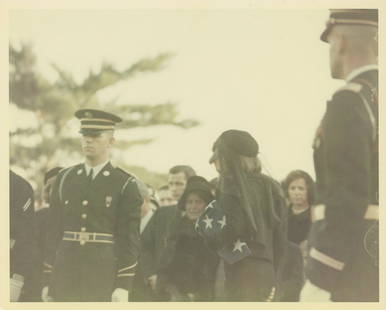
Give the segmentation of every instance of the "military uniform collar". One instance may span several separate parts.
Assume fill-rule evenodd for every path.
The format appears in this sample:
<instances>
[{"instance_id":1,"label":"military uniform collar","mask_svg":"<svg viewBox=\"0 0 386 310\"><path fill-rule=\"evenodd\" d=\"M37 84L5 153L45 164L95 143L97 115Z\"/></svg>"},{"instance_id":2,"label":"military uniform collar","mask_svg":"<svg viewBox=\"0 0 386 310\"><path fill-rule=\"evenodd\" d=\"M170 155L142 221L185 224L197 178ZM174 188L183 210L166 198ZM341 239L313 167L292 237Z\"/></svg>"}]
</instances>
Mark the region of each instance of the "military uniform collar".
<instances>
[{"instance_id":1,"label":"military uniform collar","mask_svg":"<svg viewBox=\"0 0 386 310\"><path fill-rule=\"evenodd\" d=\"M352 71L346 78L346 82L350 82L356 77L365 72L372 70L378 70L378 65L371 64L373 65L366 65L358 68Z\"/></svg>"},{"instance_id":2,"label":"military uniform collar","mask_svg":"<svg viewBox=\"0 0 386 310\"><path fill-rule=\"evenodd\" d=\"M93 168L93 179L95 179L95 178L98 174L106 165L110 163L109 159L101 164L94 167L89 167L85 162L84 165L86 171L86 175L88 175L90 171L91 168Z\"/></svg>"}]
</instances>

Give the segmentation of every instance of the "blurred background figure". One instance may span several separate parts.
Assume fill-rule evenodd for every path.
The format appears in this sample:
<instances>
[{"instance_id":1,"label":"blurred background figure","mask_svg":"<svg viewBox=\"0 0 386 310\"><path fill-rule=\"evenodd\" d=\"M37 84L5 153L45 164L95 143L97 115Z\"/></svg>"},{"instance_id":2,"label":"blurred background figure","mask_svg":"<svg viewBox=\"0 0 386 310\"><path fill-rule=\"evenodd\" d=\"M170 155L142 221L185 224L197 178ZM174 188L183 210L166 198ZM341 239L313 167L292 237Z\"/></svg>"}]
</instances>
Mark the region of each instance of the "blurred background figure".
<instances>
[{"instance_id":1,"label":"blurred background figure","mask_svg":"<svg viewBox=\"0 0 386 310\"><path fill-rule=\"evenodd\" d=\"M167 253L168 243L168 236L171 229L171 225L180 215L181 211L177 208L177 204L165 206L158 209L154 216L154 227L151 233L154 243L154 252L152 265L154 266L153 271L154 273L148 277L149 283L153 290L155 290L157 294L157 301L164 301L168 300L169 296L163 289L163 283L157 283L158 275L158 271L165 268L165 264L169 261L169 253ZM168 185L173 198L177 202L180 198L185 190L188 179L196 174L193 168L187 165L179 165L171 168L168 175Z\"/></svg>"},{"instance_id":2,"label":"blurred background figure","mask_svg":"<svg viewBox=\"0 0 386 310\"><path fill-rule=\"evenodd\" d=\"M287 199L288 207L288 240L300 246L304 255L306 254L306 242L311 224L311 207L315 201L315 187L314 182L310 175L304 171L300 170L295 170L290 172L282 183L283 190Z\"/></svg>"},{"instance_id":3,"label":"blurred background figure","mask_svg":"<svg viewBox=\"0 0 386 310\"><path fill-rule=\"evenodd\" d=\"M140 251L136 273L133 282L133 287L131 295L131 300L135 302L146 302L155 301L155 294L149 282L149 277L154 273L154 259L153 261L155 246L152 237L152 232L154 228L154 223L153 218L154 214L158 208L151 196L151 192L148 186L141 181L137 180L138 189L144 201L141 207L140 237Z\"/></svg>"},{"instance_id":4,"label":"blurred background figure","mask_svg":"<svg viewBox=\"0 0 386 310\"><path fill-rule=\"evenodd\" d=\"M197 233L194 228L195 223L198 218L204 211L206 207L214 198L212 193L210 184L202 177L198 176L194 176L189 179L185 190L178 204L178 208L182 211L174 222L168 239L169 247L169 261L161 273L162 281L165 285L171 296L171 301L212 301L214 297L214 288L215 274L219 259L216 253L210 250L206 245L204 241Z\"/></svg>"},{"instance_id":5,"label":"blurred background figure","mask_svg":"<svg viewBox=\"0 0 386 310\"><path fill-rule=\"evenodd\" d=\"M159 204L160 207L175 205L177 202L173 197L168 185L163 185L165 186L161 186L156 193L156 194Z\"/></svg>"},{"instance_id":6,"label":"blurred background figure","mask_svg":"<svg viewBox=\"0 0 386 310\"><path fill-rule=\"evenodd\" d=\"M10 302L25 301L37 301L33 284L36 279L37 266L36 262L37 258L37 253L35 229L34 197L34 193L30 184L24 179L10 170L9 180L10 192L10 283Z\"/></svg>"},{"instance_id":7,"label":"blurred background figure","mask_svg":"<svg viewBox=\"0 0 386 310\"><path fill-rule=\"evenodd\" d=\"M41 301L41 293L43 286L44 254L46 250L47 236L48 229L49 225L49 196L53 185L58 174L64 167L54 167L45 173L44 178L43 184L42 201L40 208L37 208L35 214L36 226L36 232L37 250L38 248L37 257L38 262L37 264L34 280L32 285L34 293L37 297L36 296L37 301Z\"/></svg>"},{"instance_id":8,"label":"blurred background figure","mask_svg":"<svg viewBox=\"0 0 386 310\"><path fill-rule=\"evenodd\" d=\"M193 176L197 174L196 173L190 166L184 165L179 165L172 167L169 171L168 182L168 186L172 195L173 198L178 202L182 195L185 189L188 179Z\"/></svg>"}]
</instances>

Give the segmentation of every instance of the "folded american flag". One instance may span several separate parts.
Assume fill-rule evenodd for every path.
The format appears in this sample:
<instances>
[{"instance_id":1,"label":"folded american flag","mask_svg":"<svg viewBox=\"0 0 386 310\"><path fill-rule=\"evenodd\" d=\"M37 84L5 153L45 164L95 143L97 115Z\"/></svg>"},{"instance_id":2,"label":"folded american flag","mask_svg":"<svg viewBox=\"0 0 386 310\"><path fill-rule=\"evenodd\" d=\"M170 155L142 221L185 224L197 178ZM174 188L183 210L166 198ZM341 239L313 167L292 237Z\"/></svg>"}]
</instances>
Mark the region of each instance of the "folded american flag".
<instances>
[{"instance_id":1,"label":"folded american flag","mask_svg":"<svg viewBox=\"0 0 386 310\"><path fill-rule=\"evenodd\" d=\"M246 242L239 238L235 240L224 241L222 236L226 228L227 222L226 216L222 208L218 204L216 200L213 200L206 208L199 218L197 220L195 226L196 231L201 235L210 247L214 248L220 257L230 264L234 264L242 259L251 255L251 252Z\"/></svg>"}]
</instances>

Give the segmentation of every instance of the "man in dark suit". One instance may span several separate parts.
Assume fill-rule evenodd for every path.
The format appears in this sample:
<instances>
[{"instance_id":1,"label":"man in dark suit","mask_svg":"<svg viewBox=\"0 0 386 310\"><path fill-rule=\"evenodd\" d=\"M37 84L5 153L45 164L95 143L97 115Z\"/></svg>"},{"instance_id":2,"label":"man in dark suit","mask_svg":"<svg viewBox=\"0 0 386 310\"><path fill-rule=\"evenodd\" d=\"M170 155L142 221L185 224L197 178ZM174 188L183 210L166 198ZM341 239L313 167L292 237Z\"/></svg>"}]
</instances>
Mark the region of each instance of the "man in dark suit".
<instances>
[{"instance_id":1,"label":"man in dark suit","mask_svg":"<svg viewBox=\"0 0 386 310\"><path fill-rule=\"evenodd\" d=\"M170 257L168 247L168 238L171 228L171 226L175 219L181 214L176 204L171 206L165 206L158 209L154 216L154 224L152 233L155 247L153 267L154 265L154 273L149 278L149 283L154 290L157 291L158 301L164 301L168 298L168 294L165 293L164 287L164 283L157 281L158 277L158 272L166 266L171 258ZM169 171L168 185L174 199L178 202L184 191L188 180L190 177L196 175L195 171L190 166L184 165L173 166Z\"/></svg>"},{"instance_id":2,"label":"man in dark suit","mask_svg":"<svg viewBox=\"0 0 386 310\"><path fill-rule=\"evenodd\" d=\"M25 283L29 282L34 273L37 252L34 225L35 218L34 209L34 197L33 190L30 184L24 179L10 170L10 301L19 301L23 289ZM25 296L25 301L32 301L27 297ZM30 292L24 291L24 294L30 294Z\"/></svg>"},{"instance_id":3,"label":"man in dark suit","mask_svg":"<svg viewBox=\"0 0 386 310\"><path fill-rule=\"evenodd\" d=\"M326 28L321 37L322 41L330 43L330 66L332 78L344 79L346 84L335 92L327 108L316 136L314 146L314 159L318 191L317 204L312 211L312 225L309 241L310 246L309 259L306 265L306 273L309 280L306 284L302 293L302 301L312 301L312 296L308 295L312 290L318 294L322 294L333 301L378 301L379 295L378 282L379 278L377 257L378 253L378 91L378 11L374 9L332 9Z\"/></svg>"},{"instance_id":4,"label":"man in dark suit","mask_svg":"<svg viewBox=\"0 0 386 310\"><path fill-rule=\"evenodd\" d=\"M48 287L44 288L42 294L45 301L102 301L127 301L136 269L139 246L140 207L143 201L139 193L136 181L133 176L117 167L113 167L109 159L110 151L114 142L114 125L122 120L118 117L105 111L87 109L76 111L75 116L81 120L82 147L86 162L60 171L54 184L50 198L50 219L49 238L45 263Z\"/></svg>"}]
</instances>

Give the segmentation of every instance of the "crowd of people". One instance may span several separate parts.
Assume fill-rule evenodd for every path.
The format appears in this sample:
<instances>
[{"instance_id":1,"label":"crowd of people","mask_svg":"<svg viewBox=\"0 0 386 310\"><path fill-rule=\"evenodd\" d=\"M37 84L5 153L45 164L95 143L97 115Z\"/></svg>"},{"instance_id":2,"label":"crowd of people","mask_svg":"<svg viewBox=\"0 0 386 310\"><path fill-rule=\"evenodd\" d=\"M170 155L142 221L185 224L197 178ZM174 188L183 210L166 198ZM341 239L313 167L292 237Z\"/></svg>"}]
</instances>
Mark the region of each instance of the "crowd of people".
<instances>
[{"instance_id":1,"label":"crowd of people","mask_svg":"<svg viewBox=\"0 0 386 310\"><path fill-rule=\"evenodd\" d=\"M121 118L108 112L92 109L81 109L74 114L80 121L81 144L85 162L69 167L56 167L47 171L44 180L43 208L34 211L34 195L31 184L10 170L10 301L17 301L169 302L222 301L296 302L301 301L379 301L378 270L378 125L377 110L378 75L376 54L378 11L371 9L333 9L321 39L331 45L330 59L332 76L348 83L334 94L315 137L314 154L316 183L306 171L294 170L280 183L264 173L259 159L260 145L249 132L233 129L224 131L213 143L213 154L209 161L218 174L214 180L207 180L188 165L173 166L168 173L168 183L156 190L128 172L112 165L109 156L114 143L114 131Z\"/></svg>"}]
</instances>

